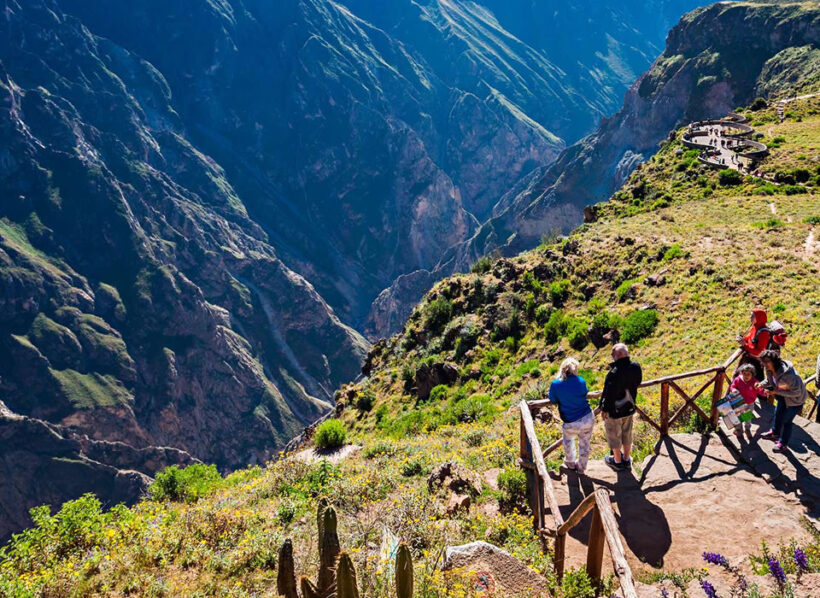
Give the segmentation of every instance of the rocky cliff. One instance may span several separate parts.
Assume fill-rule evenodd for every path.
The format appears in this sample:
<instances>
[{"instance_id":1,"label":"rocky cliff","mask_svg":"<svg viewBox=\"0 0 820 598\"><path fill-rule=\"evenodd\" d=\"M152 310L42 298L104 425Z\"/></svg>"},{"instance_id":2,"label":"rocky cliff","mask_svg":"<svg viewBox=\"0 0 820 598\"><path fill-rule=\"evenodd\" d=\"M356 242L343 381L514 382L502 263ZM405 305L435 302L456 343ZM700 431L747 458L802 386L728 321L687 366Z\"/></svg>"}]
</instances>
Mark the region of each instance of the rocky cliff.
<instances>
[{"instance_id":1,"label":"rocky cliff","mask_svg":"<svg viewBox=\"0 0 820 598\"><path fill-rule=\"evenodd\" d=\"M217 2L19 0L8 2L0 22L0 395L4 405L5 468L0 484L1 534L20 526L28 505L76 496L86 479L107 503L138 493L148 475L167 464L195 459L217 463L223 470L265 461L305 424L328 410L334 389L357 375L368 344L358 332L378 292L408 273L431 271L450 247L468 241L508 188L590 129L657 52L667 19L692 3L681 0L645 1L631 14L616 8L587 13L578 2L555 11L533 5L514 10L499 2L373 2L225 0ZM574 63L564 56L570 47L584 48ZM67 483L63 468L70 460L76 485ZM50 439L31 452L25 440ZM99 443L117 443L118 451L102 450Z\"/></svg>"},{"instance_id":2,"label":"rocky cliff","mask_svg":"<svg viewBox=\"0 0 820 598\"><path fill-rule=\"evenodd\" d=\"M564 150L554 163L531 172L498 201L493 214L478 228L470 240L448 251L432 271L414 273L400 280L377 299L370 317L371 331L390 332L395 322L403 321L430 282L454 271L464 271L478 258L497 250L508 256L537 245L544 233L568 231L582 222L584 207L607 199L646 158L652 154L673 129L693 120L722 116L759 95L767 95L817 83L817 46L820 36L820 10L814 5L788 3L720 3L688 13L669 33L665 51L629 89L620 112L603 120L597 131ZM409 279L420 283L408 286Z\"/></svg>"}]
</instances>

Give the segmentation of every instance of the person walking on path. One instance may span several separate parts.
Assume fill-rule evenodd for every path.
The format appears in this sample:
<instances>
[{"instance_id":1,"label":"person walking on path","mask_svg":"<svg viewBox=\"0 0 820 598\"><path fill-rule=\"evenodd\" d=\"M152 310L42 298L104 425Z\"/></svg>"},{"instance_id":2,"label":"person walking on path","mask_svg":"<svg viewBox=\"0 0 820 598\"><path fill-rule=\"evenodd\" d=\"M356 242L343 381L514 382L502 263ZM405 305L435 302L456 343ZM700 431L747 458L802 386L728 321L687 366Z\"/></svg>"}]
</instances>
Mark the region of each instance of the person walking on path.
<instances>
[{"instance_id":1,"label":"person walking on path","mask_svg":"<svg viewBox=\"0 0 820 598\"><path fill-rule=\"evenodd\" d=\"M613 346L612 353L613 362L610 370L605 379L600 405L605 426L607 441L612 453L604 458L605 463L615 471L628 470L631 466L630 454L632 443L633 414L636 410L637 390L642 381L642 370L639 364L630 360L628 348L625 344L619 343Z\"/></svg>"},{"instance_id":2,"label":"person walking on path","mask_svg":"<svg viewBox=\"0 0 820 598\"><path fill-rule=\"evenodd\" d=\"M768 381L763 385L768 395L776 397L776 407L773 428L761 436L762 438L776 441L775 452L785 453L789 451L788 444L791 437L794 418L802 409L807 397L807 392L805 384L790 362L781 359L780 355L776 351L766 350L761 353L760 359L766 371Z\"/></svg>"},{"instance_id":3,"label":"person walking on path","mask_svg":"<svg viewBox=\"0 0 820 598\"><path fill-rule=\"evenodd\" d=\"M573 358L567 358L562 362L557 376L550 386L548 396L549 402L558 404L560 416L563 422L563 445L565 457L564 464L566 468L574 470L580 475L584 474L588 461L591 448L590 442L594 426L594 415L588 401L588 387L584 378L578 375L579 362ZM576 437L578 442L577 457L575 443Z\"/></svg>"}]
</instances>

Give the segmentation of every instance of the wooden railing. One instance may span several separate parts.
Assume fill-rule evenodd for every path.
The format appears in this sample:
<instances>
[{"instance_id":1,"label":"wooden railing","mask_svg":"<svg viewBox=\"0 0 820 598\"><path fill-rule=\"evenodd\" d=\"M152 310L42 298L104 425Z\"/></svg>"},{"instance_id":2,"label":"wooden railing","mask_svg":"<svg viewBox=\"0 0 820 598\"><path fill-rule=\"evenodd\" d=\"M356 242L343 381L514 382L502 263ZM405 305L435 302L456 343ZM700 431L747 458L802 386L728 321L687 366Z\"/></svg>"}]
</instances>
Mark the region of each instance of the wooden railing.
<instances>
[{"instance_id":1,"label":"wooden railing","mask_svg":"<svg viewBox=\"0 0 820 598\"><path fill-rule=\"evenodd\" d=\"M607 542L615 571L620 583L624 598L636 598L631 571L627 562L608 492L605 488L598 488L577 507L565 522L559 510L552 481L548 473L544 458L563 444L560 439L543 450L535 432L532 410L550 404L546 399L520 403L520 464L527 472L529 501L533 513L534 525L543 541L550 536L555 538L553 561L556 573L560 581L564 568L566 534L582 520L590 510L594 510L587 555L587 572L593 581L600 584L602 572L603 542ZM656 429L662 437L668 435L670 429L690 407L712 425L716 425L718 416L716 405L723 395L724 382L729 379L725 371L742 355L739 349L725 362L718 366L650 380L642 383L639 388L660 386L660 406L659 421L655 421L642 408L637 408L638 415ZM701 376L710 376L695 393L689 395L678 382ZM712 386L711 408L708 416L695 401ZM670 390L681 397L685 402L670 416ZM589 393L590 398L600 397L601 391ZM553 521L547 522L547 509ZM601 410L596 408L593 414L597 416Z\"/></svg>"},{"instance_id":2,"label":"wooden railing","mask_svg":"<svg viewBox=\"0 0 820 598\"><path fill-rule=\"evenodd\" d=\"M593 516L587 552L587 574L599 585L602 579L603 541L608 544L615 573L619 580L624 598L637 598L630 568L627 561L608 491L600 487L584 499L565 522L560 512L553 486L544 458L563 445L561 439L542 450L535 431L532 412L549 404L548 400L520 401L520 454L519 463L526 471L528 482L528 498L533 513L534 525L543 542L549 537L555 537L553 563L559 582L564 572L566 535L593 509ZM743 352L739 348L722 365L645 381L638 388L660 386L660 407L657 422L638 406L637 414L659 432L661 437L667 436L670 429L684 414L689 407L714 428L718 423L717 403L724 397L724 383L732 384L727 371ZM691 395L684 390L679 382L708 375L707 380ZM708 416L695 401L711 387L711 405ZM670 390L683 399L683 403L670 416ZM814 405L809 413L809 420L817 408L818 396L810 392L814 399ZM807 385L817 379L815 374L804 380ZM590 392L588 398L600 397L601 391ZM597 417L601 411L597 407L593 413ZM547 509L552 521L547 523Z\"/></svg>"}]
</instances>

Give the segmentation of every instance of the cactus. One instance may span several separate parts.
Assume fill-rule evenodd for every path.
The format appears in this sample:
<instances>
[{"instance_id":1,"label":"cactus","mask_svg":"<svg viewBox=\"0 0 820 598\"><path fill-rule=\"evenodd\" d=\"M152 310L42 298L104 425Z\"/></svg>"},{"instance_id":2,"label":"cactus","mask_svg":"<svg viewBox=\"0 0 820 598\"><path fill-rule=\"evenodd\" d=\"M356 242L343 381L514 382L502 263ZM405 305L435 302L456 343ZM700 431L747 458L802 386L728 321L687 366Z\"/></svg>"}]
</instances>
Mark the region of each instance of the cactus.
<instances>
[{"instance_id":1,"label":"cactus","mask_svg":"<svg viewBox=\"0 0 820 598\"><path fill-rule=\"evenodd\" d=\"M403 542L399 547L397 552L395 570L395 581L397 598L412 598L413 594L414 577L412 557L409 546Z\"/></svg>"},{"instance_id":2,"label":"cactus","mask_svg":"<svg viewBox=\"0 0 820 598\"><path fill-rule=\"evenodd\" d=\"M340 552L336 569L336 598L359 598L359 594L357 586L355 571L351 558L347 552Z\"/></svg>"},{"instance_id":3,"label":"cactus","mask_svg":"<svg viewBox=\"0 0 820 598\"><path fill-rule=\"evenodd\" d=\"M317 522L318 534L320 558L321 560L321 544L323 533L323 519L325 510L330 506L328 501L326 497L322 497L318 499L317 508Z\"/></svg>"},{"instance_id":4,"label":"cactus","mask_svg":"<svg viewBox=\"0 0 820 598\"><path fill-rule=\"evenodd\" d=\"M279 551L278 560L277 585L277 591L278 595L288 598L298 598L293 553L293 548L291 540L286 539Z\"/></svg>"},{"instance_id":5,"label":"cactus","mask_svg":"<svg viewBox=\"0 0 820 598\"><path fill-rule=\"evenodd\" d=\"M303 575L300 579L300 583L302 598L320 598L320 595L317 589L307 576Z\"/></svg>"},{"instance_id":6,"label":"cactus","mask_svg":"<svg viewBox=\"0 0 820 598\"><path fill-rule=\"evenodd\" d=\"M331 596L335 582L334 570L340 550L340 546L337 531L337 519L334 507L327 507L324 511L322 520L319 555L320 553L320 561L318 581L318 590L321 596Z\"/></svg>"}]
</instances>

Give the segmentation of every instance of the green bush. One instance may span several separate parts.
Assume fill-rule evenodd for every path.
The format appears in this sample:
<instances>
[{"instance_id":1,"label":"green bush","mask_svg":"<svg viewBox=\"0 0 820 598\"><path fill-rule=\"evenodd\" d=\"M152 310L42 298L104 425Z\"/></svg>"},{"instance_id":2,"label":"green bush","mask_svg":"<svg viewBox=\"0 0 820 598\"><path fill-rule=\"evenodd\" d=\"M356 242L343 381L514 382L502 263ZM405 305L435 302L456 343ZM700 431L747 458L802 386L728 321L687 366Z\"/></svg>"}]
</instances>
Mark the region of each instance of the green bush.
<instances>
[{"instance_id":1,"label":"green bush","mask_svg":"<svg viewBox=\"0 0 820 598\"><path fill-rule=\"evenodd\" d=\"M363 412L369 412L372 408L374 404L375 400L375 393L371 390L365 390L356 400L355 406L358 411Z\"/></svg>"},{"instance_id":2,"label":"green bush","mask_svg":"<svg viewBox=\"0 0 820 598\"><path fill-rule=\"evenodd\" d=\"M767 102L763 97L758 97L753 100L754 101L750 104L749 109L753 111L756 111L764 109L768 106Z\"/></svg>"},{"instance_id":3,"label":"green bush","mask_svg":"<svg viewBox=\"0 0 820 598\"><path fill-rule=\"evenodd\" d=\"M538 324L545 325L550 316L550 308L546 305L539 305L535 310L534 315L535 319Z\"/></svg>"},{"instance_id":4,"label":"green bush","mask_svg":"<svg viewBox=\"0 0 820 598\"><path fill-rule=\"evenodd\" d=\"M467 423L485 420L493 415L496 410L491 397L485 394L474 394L467 398L454 401L448 408L445 418L446 423Z\"/></svg>"},{"instance_id":5,"label":"green bush","mask_svg":"<svg viewBox=\"0 0 820 598\"><path fill-rule=\"evenodd\" d=\"M175 466L168 467L157 475L154 482L150 485L148 490L152 499L158 501L167 500L183 502L194 502L220 487L224 481L214 465L195 464L182 468Z\"/></svg>"},{"instance_id":6,"label":"green bush","mask_svg":"<svg viewBox=\"0 0 820 598\"><path fill-rule=\"evenodd\" d=\"M572 318L568 320L566 335L569 343L572 348L581 351L587 344L589 339L588 334L588 323L582 319Z\"/></svg>"},{"instance_id":7,"label":"green bush","mask_svg":"<svg viewBox=\"0 0 820 598\"><path fill-rule=\"evenodd\" d=\"M385 439L379 439L365 447L362 453L365 458L370 459L382 456L390 456L395 454L398 450L396 445L392 442Z\"/></svg>"},{"instance_id":8,"label":"green bush","mask_svg":"<svg viewBox=\"0 0 820 598\"><path fill-rule=\"evenodd\" d=\"M550 298L553 304L558 307L562 305L569 295L570 280L562 279L553 282L550 284L549 289Z\"/></svg>"},{"instance_id":9,"label":"green bush","mask_svg":"<svg viewBox=\"0 0 820 598\"><path fill-rule=\"evenodd\" d=\"M774 218L770 218L765 221L761 222L756 222L751 225L755 228L764 229L780 228L778 227L786 226L784 222L778 219Z\"/></svg>"},{"instance_id":10,"label":"green bush","mask_svg":"<svg viewBox=\"0 0 820 598\"><path fill-rule=\"evenodd\" d=\"M616 295L619 301L623 302L632 287L640 281L637 278L633 279L626 280L619 285L616 290Z\"/></svg>"},{"instance_id":11,"label":"green bush","mask_svg":"<svg viewBox=\"0 0 820 598\"><path fill-rule=\"evenodd\" d=\"M811 216L804 219L803 222L807 224L816 225L820 225L820 216Z\"/></svg>"},{"instance_id":12,"label":"green bush","mask_svg":"<svg viewBox=\"0 0 820 598\"><path fill-rule=\"evenodd\" d=\"M622 318L616 314L604 311L599 313L594 316L590 325L590 332L597 336L602 336L613 330L620 330L622 323Z\"/></svg>"},{"instance_id":13,"label":"green bush","mask_svg":"<svg viewBox=\"0 0 820 598\"><path fill-rule=\"evenodd\" d=\"M577 569L572 569L566 572L561 582L560 595L561 598L594 598L596 593L591 580L585 569L581 568Z\"/></svg>"},{"instance_id":14,"label":"green bush","mask_svg":"<svg viewBox=\"0 0 820 598\"><path fill-rule=\"evenodd\" d=\"M807 190L804 186L798 185L783 185L781 189L784 194L789 195L795 195L806 194Z\"/></svg>"},{"instance_id":15,"label":"green bush","mask_svg":"<svg viewBox=\"0 0 820 598\"><path fill-rule=\"evenodd\" d=\"M482 430L478 429L472 429L467 432L464 437L465 442L468 446L473 447L477 447L482 445L486 441L487 437L486 433Z\"/></svg>"},{"instance_id":16,"label":"green bush","mask_svg":"<svg viewBox=\"0 0 820 598\"><path fill-rule=\"evenodd\" d=\"M794 169L792 173L795 179L799 183L803 183L807 182L811 178L811 174L809 170L805 168L798 168Z\"/></svg>"},{"instance_id":17,"label":"green bush","mask_svg":"<svg viewBox=\"0 0 820 598\"><path fill-rule=\"evenodd\" d=\"M735 170L729 169L723 169L718 172L718 181L721 186L735 186L741 184L743 179L741 173Z\"/></svg>"},{"instance_id":18,"label":"green bush","mask_svg":"<svg viewBox=\"0 0 820 598\"><path fill-rule=\"evenodd\" d=\"M314 439L316 446L321 449L331 449L340 447L346 443L347 439L347 432L344 425L341 420L335 419L328 419L321 423L317 428L315 432Z\"/></svg>"},{"instance_id":19,"label":"green bush","mask_svg":"<svg viewBox=\"0 0 820 598\"><path fill-rule=\"evenodd\" d=\"M544 327L544 333L546 342L551 343L557 342L565 333L566 329L566 323L564 314L562 310L554 310L550 315L548 320Z\"/></svg>"},{"instance_id":20,"label":"green bush","mask_svg":"<svg viewBox=\"0 0 820 598\"><path fill-rule=\"evenodd\" d=\"M470 269L472 273L484 273L489 272L492 267L493 261L490 256L485 256L480 258L472 264Z\"/></svg>"},{"instance_id":21,"label":"green bush","mask_svg":"<svg viewBox=\"0 0 820 598\"><path fill-rule=\"evenodd\" d=\"M521 499L525 499L527 495L527 477L523 470L517 467L512 467L504 470L498 476L498 486L506 501L514 503Z\"/></svg>"},{"instance_id":22,"label":"green bush","mask_svg":"<svg viewBox=\"0 0 820 598\"><path fill-rule=\"evenodd\" d=\"M683 256L683 252L679 243L675 243L666 250L663 256L662 261L667 262Z\"/></svg>"},{"instance_id":23,"label":"green bush","mask_svg":"<svg viewBox=\"0 0 820 598\"><path fill-rule=\"evenodd\" d=\"M434 334L438 334L451 319L453 307L451 302L443 297L439 297L431 302L424 308L423 319L423 327Z\"/></svg>"},{"instance_id":24,"label":"green bush","mask_svg":"<svg viewBox=\"0 0 820 598\"><path fill-rule=\"evenodd\" d=\"M424 463L422 459L417 457L404 462L401 466L400 471L401 475L405 477L412 477L420 475L424 472Z\"/></svg>"},{"instance_id":25,"label":"green bush","mask_svg":"<svg viewBox=\"0 0 820 598\"><path fill-rule=\"evenodd\" d=\"M449 390L449 386L441 384L434 387L431 391L429 397L429 401L435 403L445 400Z\"/></svg>"},{"instance_id":26,"label":"green bush","mask_svg":"<svg viewBox=\"0 0 820 598\"><path fill-rule=\"evenodd\" d=\"M658 316L656 310L653 309L634 311L626 317L624 321L621 339L624 343L631 344L636 342L650 335L655 329L658 323Z\"/></svg>"}]
</instances>

